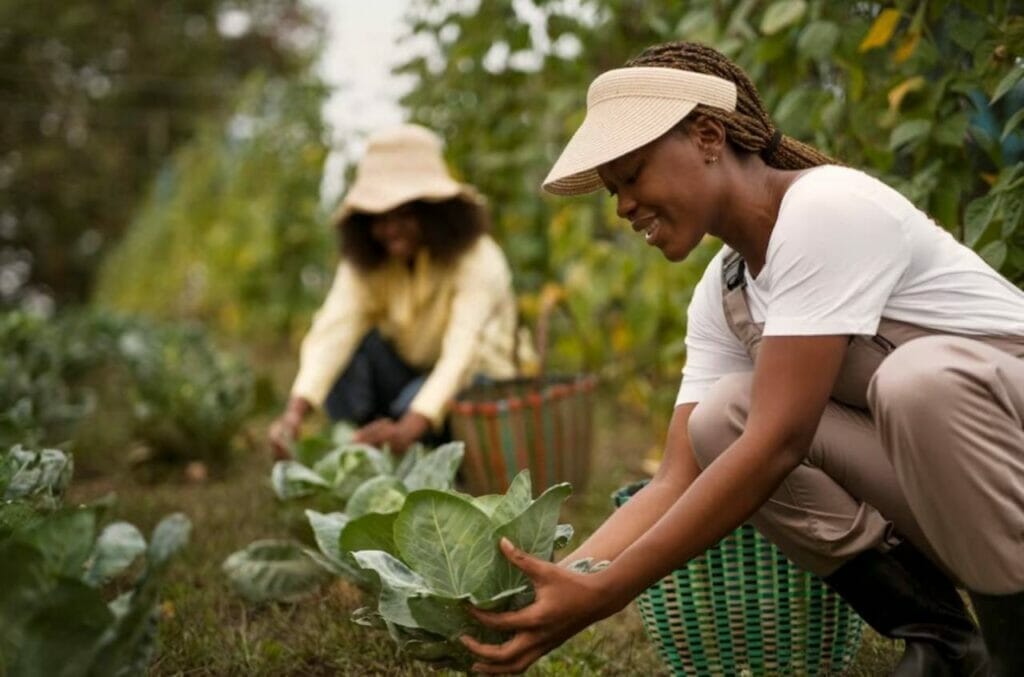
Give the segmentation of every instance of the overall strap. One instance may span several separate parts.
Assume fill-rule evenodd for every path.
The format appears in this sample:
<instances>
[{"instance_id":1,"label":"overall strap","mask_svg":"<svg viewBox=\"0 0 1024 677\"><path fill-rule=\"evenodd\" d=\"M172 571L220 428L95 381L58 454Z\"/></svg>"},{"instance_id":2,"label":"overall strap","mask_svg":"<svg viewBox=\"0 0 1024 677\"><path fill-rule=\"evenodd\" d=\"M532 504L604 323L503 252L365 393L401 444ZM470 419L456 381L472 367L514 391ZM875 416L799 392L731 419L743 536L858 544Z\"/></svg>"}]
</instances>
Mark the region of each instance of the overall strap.
<instances>
[{"instance_id":1,"label":"overall strap","mask_svg":"<svg viewBox=\"0 0 1024 677\"><path fill-rule=\"evenodd\" d=\"M751 359L755 359L761 338L761 328L753 321L746 295L745 262L737 251L726 248L722 261L722 287L724 315L730 330L745 347Z\"/></svg>"}]
</instances>

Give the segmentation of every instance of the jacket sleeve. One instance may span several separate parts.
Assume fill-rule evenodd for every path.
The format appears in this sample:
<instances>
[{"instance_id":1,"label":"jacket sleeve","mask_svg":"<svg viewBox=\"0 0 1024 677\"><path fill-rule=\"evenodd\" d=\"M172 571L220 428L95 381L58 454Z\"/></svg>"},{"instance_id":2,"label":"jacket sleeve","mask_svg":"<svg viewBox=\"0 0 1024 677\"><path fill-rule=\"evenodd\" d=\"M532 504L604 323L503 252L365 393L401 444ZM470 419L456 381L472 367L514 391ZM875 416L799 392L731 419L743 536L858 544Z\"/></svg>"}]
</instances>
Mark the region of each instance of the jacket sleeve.
<instances>
[{"instance_id":1,"label":"jacket sleeve","mask_svg":"<svg viewBox=\"0 0 1024 677\"><path fill-rule=\"evenodd\" d=\"M495 244L485 241L461 261L455 279L455 290L448 323L442 343L440 358L411 404L410 409L428 418L437 429L442 425L448 404L469 377L469 370L476 356L483 328L499 310L504 300L511 297L511 274L504 256Z\"/></svg>"},{"instance_id":2,"label":"jacket sleeve","mask_svg":"<svg viewBox=\"0 0 1024 677\"><path fill-rule=\"evenodd\" d=\"M321 407L336 379L347 365L361 340L372 325L371 299L365 284L353 267L343 261L339 266L333 283L324 303L315 315L310 329L301 345L299 370L291 390L292 396L302 397L317 407Z\"/></svg>"}]
</instances>

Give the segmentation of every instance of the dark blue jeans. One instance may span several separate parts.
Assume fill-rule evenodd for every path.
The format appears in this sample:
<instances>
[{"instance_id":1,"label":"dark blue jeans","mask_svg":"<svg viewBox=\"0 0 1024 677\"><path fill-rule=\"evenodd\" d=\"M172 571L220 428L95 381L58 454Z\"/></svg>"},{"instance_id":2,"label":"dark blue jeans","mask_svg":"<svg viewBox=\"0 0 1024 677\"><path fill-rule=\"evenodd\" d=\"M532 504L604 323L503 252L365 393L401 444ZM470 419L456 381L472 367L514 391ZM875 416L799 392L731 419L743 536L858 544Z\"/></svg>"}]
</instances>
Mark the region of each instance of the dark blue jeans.
<instances>
[{"instance_id":1,"label":"dark blue jeans","mask_svg":"<svg viewBox=\"0 0 1024 677\"><path fill-rule=\"evenodd\" d=\"M383 417L397 420L404 415L425 381L428 373L423 373L409 365L399 356L391 344L375 328L365 335L349 363L332 387L324 403L324 409L333 421L346 421L361 426ZM445 430L438 434L430 434L424 443L435 445L448 441L449 437L446 425Z\"/></svg>"}]
</instances>

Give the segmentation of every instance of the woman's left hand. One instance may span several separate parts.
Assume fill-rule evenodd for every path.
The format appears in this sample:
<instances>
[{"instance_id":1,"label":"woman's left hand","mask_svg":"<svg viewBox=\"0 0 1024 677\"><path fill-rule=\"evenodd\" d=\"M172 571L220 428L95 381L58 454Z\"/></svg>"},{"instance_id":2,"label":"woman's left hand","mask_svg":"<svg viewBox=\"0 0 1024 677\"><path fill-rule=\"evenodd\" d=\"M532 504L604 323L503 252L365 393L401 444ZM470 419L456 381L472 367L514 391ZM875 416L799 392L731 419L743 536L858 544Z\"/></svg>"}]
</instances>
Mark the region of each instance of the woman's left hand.
<instances>
[{"instance_id":1,"label":"woman's left hand","mask_svg":"<svg viewBox=\"0 0 1024 677\"><path fill-rule=\"evenodd\" d=\"M357 430L354 437L354 441L377 446L387 445L393 452L401 454L414 442L419 439L429 431L430 423L427 418L414 412L408 412L397 422L389 418L378 419Z\"/></svg>"},{"instance_id":2,"label":"woman's left hand","mask_svg":"<svg viewBox=\"0 0 1024 677\"><path fill-rule=\"evenodd\" d=\"M541 560L518 549L504 537L499 545L506 558L532 580L535 591L535 602L519 610L501 613L486 612L472 607L469 612L484 625L496 630L515 633L510 639L499 645L482 643L467 635L461 637L462 643L482 660L473 665L473 671L490 674L522 673L537 660L591 624L616 612L626 604L616 605L614 596L601 588L599 574L578 574L558 565Z\"/></svg>"}]
</instances>

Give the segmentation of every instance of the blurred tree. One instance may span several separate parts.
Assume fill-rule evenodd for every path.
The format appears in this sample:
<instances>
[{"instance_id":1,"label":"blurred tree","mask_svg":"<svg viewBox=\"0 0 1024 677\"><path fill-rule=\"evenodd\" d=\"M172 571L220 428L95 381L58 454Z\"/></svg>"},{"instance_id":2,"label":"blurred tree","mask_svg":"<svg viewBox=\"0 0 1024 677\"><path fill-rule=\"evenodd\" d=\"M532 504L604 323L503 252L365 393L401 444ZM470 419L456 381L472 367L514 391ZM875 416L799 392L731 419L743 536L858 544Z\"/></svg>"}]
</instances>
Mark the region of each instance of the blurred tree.
<instances>
[{"instance_id":1,"label":"blurred tree","mask_svg":"<svg viewBox=\"0 0 1024 677\"><path fill-rule=\"evenodd\" d=\"M415 77L416 85L405 99L413 118L445 134L452 161L493 200L499 237L509 251L521 285L532 293L547 279L559 281L573 320L556 340L557 353L618 374L659 376L675 384L682 361L685 312L691 289L710 253L705 247L682 266L669 266L630 232L615 226L611 201L602 196L565 200L539 199L539 183L583 116L587 85L599 73L618 66L651 44L683 39L709 43L733 58L750 73L781 130L811 143L845 163L874 173L896 187L1018 284L1024 282L1024 6L1019 0L908 0L844 3L821 0L691 0L685 3L651 3L638 0L490 0L486 2L417 0L407 18L411 37L430 46L398 69ZM658 390L657 379L630 379L620 391L639 406L666 405L673 387ZM532 294L524 295L527 310L536 303Z\"/></svg>"},{"instance_id":2,"label":"blurred tree","mask_svg":"<svg viewBox=\"0 0 1024 677\"><path fill-rule=\"evenodd\" d=\"M95 297L99 305L164 319L196 319L226 334L260 340L265 344L296 335L307 328L309 316L324 296L330 275L334 239L319 205L319 187L328 145L320 111L327 90L313 81L273 79L253 74L241 90L234 112L226 121L212 120L203 124L194 139L181 147L160 172L122 240L112 250L100 268Z\"/></svg>"},{"instance_id":3,"label":"blurred tree","mask_svg":"<svg viewBox=\"0 0 1024 677\"><path fill-rule=\"evenodd\" d=\"M0 0L0 203L0 307L35 300L79 301L87 298L97 261L123 230L152 176L171 150L192 136L203 117L230 112L235 89L254 69L289 78L305 72L320 49L319 17L301 0L199 0L140 2L133 0L74 0L24 2Z\"/></svg>"}]
</instances>

